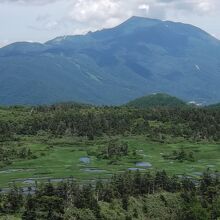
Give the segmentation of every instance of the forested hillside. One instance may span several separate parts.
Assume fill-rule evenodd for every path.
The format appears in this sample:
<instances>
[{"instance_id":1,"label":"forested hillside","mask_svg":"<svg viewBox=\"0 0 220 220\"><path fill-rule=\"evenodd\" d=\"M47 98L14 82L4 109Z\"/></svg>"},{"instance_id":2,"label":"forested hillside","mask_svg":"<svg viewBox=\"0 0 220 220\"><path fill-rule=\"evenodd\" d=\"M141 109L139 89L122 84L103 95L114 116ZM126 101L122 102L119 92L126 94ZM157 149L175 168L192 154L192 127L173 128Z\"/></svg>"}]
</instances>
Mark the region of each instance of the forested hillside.
<instances>
[{"instance_id":1,"label":"forested hillside","mask_svg":"<svg viewBox=\"0 0 220 220\"><path fill-rule=\"evenodd\" d=\"M214 103L220 100L219 84L220 80L219 71L220 41L204 31L194 26L182 23L137 17L133 17L116 27L90 33L83 35L58 37L43 44L26 42L18 42L0 49L0 104L4 105L27 104L52 104L56 102L73 101L96 104L117 105L123 104L135 98L148 94L161 92L170 94L188 101L193 101L205 103Z\"/></svg>"},{"instance_id":2,"label":"forested hillside","mask_svg":"<svg viewBox=\"0 0 220 220\"><path fill-rule=\"evenodd\" d=\"M175 97L171 96L167 94L160 93L156 93L148 96L141 97L127 103L128 106L132 107L141 108L166 107L182 107L187 106L187 103Z\"/></svg>"}]
</instances>

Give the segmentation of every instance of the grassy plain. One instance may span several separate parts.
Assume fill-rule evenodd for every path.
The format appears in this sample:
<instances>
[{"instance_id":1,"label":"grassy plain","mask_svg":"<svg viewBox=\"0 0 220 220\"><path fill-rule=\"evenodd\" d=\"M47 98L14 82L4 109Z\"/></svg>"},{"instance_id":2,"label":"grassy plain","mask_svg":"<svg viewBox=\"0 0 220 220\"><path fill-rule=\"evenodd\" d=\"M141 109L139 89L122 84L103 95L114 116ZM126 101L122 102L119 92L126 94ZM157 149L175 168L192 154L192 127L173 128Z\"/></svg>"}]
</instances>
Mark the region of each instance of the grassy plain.
<instances>
[{"instance_id":1,"label":"grassy plain","mask_svg":"<svg viewBox=\"0 0 220 220\"><path fill-rule=\"evenodd\" d=\"M11 165L0 169L0 187L4 188L14 182L19 185L32 185L36 181L46 181L49 179L54 182L60 181L60 179L72 177L82 181L91 180L99 178L106 179L113 173L122 172L131 168L137 168L135 162L146 162L152 164L152 167L146 169L155 171L165 169L169 174L184 175L198 177L202 172L208 168L212 170L220 170L220 144L216 143L204 143L206 142L194 143L181 139L177 140L177 139L169 141L169 143L161 143L150 141L145 136L113 137L128 142L130 152L135 150L142 157L137 161L129 157L123 157L115 164L110 164L108 160L98 159L94 156L91 156L91 162L87 164L80 162L80 157L87 157L89 152L95 152L102 146L106 145L110 139L109 137L101 138L91 141L82 138L74 137L63 137L57 138L46 136L27 136L19 137L19 146L24 146L30 148L31 150L37 157L36 159L26 160L14 160ZM178 150L182 148L194 152L195 162L185 161L181 162L163 159L163 154L171 153L174 150ZM7 144L9 148L11 144L16 144L9 141Z\"/></svg>"}]
</instances>

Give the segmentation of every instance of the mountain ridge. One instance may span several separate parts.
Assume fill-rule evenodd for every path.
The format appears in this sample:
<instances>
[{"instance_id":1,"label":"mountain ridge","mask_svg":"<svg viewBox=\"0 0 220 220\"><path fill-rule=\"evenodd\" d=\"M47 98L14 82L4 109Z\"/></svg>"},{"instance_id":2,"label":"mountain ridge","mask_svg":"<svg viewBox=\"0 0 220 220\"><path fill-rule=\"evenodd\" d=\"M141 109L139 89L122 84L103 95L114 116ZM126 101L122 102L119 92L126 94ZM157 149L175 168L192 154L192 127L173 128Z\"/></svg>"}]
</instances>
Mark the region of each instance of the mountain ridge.
<instances>
[{"instance_id":1,"label":"mountain ridge","mask_svg":"<svg viewBox=\"0 0 220 220\"><path fill-rule=\"evenodd\" d=\"M10 105L17 104L49 104L57 102L69 101L84 102L94 104L119 105L141 96L153 93L167 93L185 100L200 102L206 104L215 103L220 100L220 91L219 87L220 79L220 64L219 60L220 52L220 41L199 28L182 23L137 17L132 18L113 28L89 33L85 35L67 36L59 37L48 41L43 44L39 43L20 42L9 45L0 49L0 104Z\"/></svg>"}]
</instances>

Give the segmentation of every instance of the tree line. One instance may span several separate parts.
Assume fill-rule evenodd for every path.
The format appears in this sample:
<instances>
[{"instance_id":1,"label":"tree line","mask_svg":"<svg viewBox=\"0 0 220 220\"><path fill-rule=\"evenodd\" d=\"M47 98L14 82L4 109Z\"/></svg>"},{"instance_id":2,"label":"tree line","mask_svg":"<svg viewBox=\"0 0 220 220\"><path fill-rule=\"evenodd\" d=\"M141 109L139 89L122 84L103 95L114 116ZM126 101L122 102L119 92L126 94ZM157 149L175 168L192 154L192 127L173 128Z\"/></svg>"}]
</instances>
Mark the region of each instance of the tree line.
<instances>
[{"instance_id":1,"label":"tree line","mask_svg":"<svg viewBox=\"0 0 220 220\"><path fill-rule=\"evenodd\" d=\"M109 210L105 210L107 206L111 211L111 216L117 213L124 213L122 217L117 219L140 219L140 216L151 219L150 212L151 214L150 206L156 204L150 204L151 200L146 199L151 198L153 200L158 197L158 202L163 210L169 210L170 213L161 213L160 217L154 219L169 219L190 220L188 219L214 220L220 218L220 181L217 173L212 173L207 170L199 180L194 180L188 177L168 176L165 171L159 171L155 173L145 172L147 173L133 172L126 172L122 174L114 175L107 183L100 180L93 185L89 184L82 185L71 179L62 182L57 185L53 185L50 181L44 184L40 184L36 183L35 189L35 193L30 191L26 196L19 187L13 186L9 192L4 194L0 194L0 211L2 215L9 214L19 214L25 220L46 219L50 220L91 219L114 219L109 217ZM175 201L175 205L169 201L170 196ZM135 201L139 203L137 207L132 203ZM131 206L134 209L131 211Z\"/></svg>"},{"instance_id":2,"label":"tree line","mask_svg":"<svg viewBox=\"0 0 220 220\"><path fill-rule=\"evenodd\" d=\"M176 137L184 137L189 139L198 140L204 139L218 141L220 138L220 109L194 108L163 108L137 109L130 107L97 107L84 105L64 104L60 105L46 106L41 106L30 108L19 109L19 115L17 112L16 114L17 108L10 108L7 110L10 117L5 117L0 119L0 141L10 140L16 135L36 135L42 132L46 132L55 135L65 135L84 136L91 140L97 137L105 135L139 135L139 134L147 136L154 140L163 141L166 136L169 135Z\"/></svg>"}]
</instances>

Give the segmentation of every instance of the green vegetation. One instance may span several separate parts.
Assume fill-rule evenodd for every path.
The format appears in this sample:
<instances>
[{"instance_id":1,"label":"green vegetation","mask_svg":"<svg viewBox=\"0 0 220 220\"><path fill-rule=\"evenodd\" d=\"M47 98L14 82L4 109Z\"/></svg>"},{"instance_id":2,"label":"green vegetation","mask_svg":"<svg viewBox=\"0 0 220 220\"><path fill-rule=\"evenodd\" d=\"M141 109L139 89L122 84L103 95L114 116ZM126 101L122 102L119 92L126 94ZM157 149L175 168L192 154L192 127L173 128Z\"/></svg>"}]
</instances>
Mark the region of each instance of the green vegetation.
<instances>
[{"instance_id":1,"label":"green vegetation","mask_svg":"<svg viewBox=\"0 0 220 220\"><path fill-rule=\"evenodd\" d=\"M209 167L218 171L220 167L219 155L220 121L219 109L193 108L170 108L136 109L128 107L99 107L67 103L50 106L28 107L16 107L0 108L0 123L1 136L0 150L1 168L0 187L7 187L8 183L15 181L18 185L28 185L37 181L45 181L50 178L54 181L72 176L80 180L90 180L98 177L107 178L112 174L130 169L142 169L146 167L138 167L135 163L150 163L153 170L166 169L168 173L173 174L197 176L205 169ZM80 162L81 157L89 157L89 163ZM174 158L171 152L178 154ZM183 154L178 151L183 148ZM183 163L178 163L179 159Z\"/></svg>"},{"instance_id":2,"label":"green vegetation","mask_svg":"<svg viewBox=\"0 0 220 220\"><path fill-rule=\"evenodd\" d=\"M138 109L126 106L120 107L99 107L67 103L50 106L26 107L6 107L0 109L0 166L0 186L3 190L0 194L0 219L83 219L156 219L216 219L220 216L219 211L219 181L220 159L219 155L220 127L220 113L218 109L196 108L177 108L171 107Z\"/></svg>"},{"instance_id":3,"label":"green vegetation","mask_svg":"<svg viewBox=\"0 0 220 220\"><path fill-rule=\"evenodd\" d=\"M194 162L195 160L194 154L191 150L188 154L182 147L182 149L178 151L176 150L175 150L170 154L163 155L164 158L168 160L177 160L181 162L186 161Z\"/></svg>"},{"instance_id":4,"label":"green vegetation","mask_svg":"<svg viewBox=\"0 0 220 220\"><path fill-rule=\"evenodd\" d=\"M67 135L71 136L86 137L91 141L96 137L122 135L145 135L151 137L151 140L164 141L165 136L180 137L190 140L196 141L203 140L210 140L218 141L220 138L220 115L218 109L194 108L170 108L140 109L136 109L128 107L99 107L82 105L68 104L62 104L50 106L42 106L30 108L17 108L13 107L4 109L0 109L0 141L12 140L17 135L40 135L44 133L57 137Z\"/></svg>"},{"instance_id":5,"label":"green vegetation","mask_svg":"<svg viewBox=\"0 0 220 220\"><path fill-rule=\"evenodd\" d=\"M124 142L121 143L116 141L117 140L111 140L107 145L107 146L100 148L97 153L97 157L101 159L111 159L123 157L128 155L128 144Z\"/></svg>"},{"instance_id":6,"label":"green vegetation","mask_svg":"<svg viewBox=\"0 0 220 220\"><path fill-rule=\"evenodd\" d=\"M18 146L14 147L12 143L9 147L6 143L6 145L1 145L0 143L0 168L11 164L12 162L13 161L19 159L36 159L36 156L34 156L30 149L30 148Z\"/></svg>"},{"instance_id":7,"label":"green vegetation","mask_svg":"<svg viewBox=\"0 0 220 220\"><path fill-rule=\"evenodd\" d=\"M11 164L4 167L0 170L0 187L8 187L8 183L15 181L15 183L20 185L29 186L35 183L35 181L46 181L49 179L56 181L63 178L73 177L79 180L85 181L99 178L107 178L112 174L128 170L130 168L137 168L144 169L144 167L137 167L136 162L146 162L152 165L149 169L158 170L164 169L170 174L175 174L182 175L186 174L193 177L198 177L207 168L214 170L220 170L219 143L209 143L203 142L195 143L179 139L173 139L173 143L164 143L154 142L141 135L142 136L130 136L128 137L118 136L118 139L128 144L129 155L116 158L102 159L96 156L101 152L100 149L104 149L112 139L104 138L100 138L93 141L89 141L85 138L69 137L52 138L47 136L29 137L27 136L20 138L20 142L29 147L36 157L35 159L15 159L11 161ZM196 162L185 160L181 163L172 159L166 159L162 156L174 151L179 151L180 147L184 149L188 152L193 151ZM79 160L83 157L88 157L91 159L90 163L84 163ZM7 146L11 146L11 141ZM134 151L137 155L133 156Z\"/></svg>"},{"instance_id":8,"label":"green vegetation","mask_svg":"<svg viewBox=\"0 0 220 220\"><path fill-rule=\"evenodd\" d=\"M204 173L201 179L195 182L186 177L180 179L175 176L169 177L165 171L157 172L153 174L149 172L142 174L138 171L134 173L128 172L119 175L115 175L106 183L99 180L94 186L88 184L80 185L72 179L63 182L56 185L51 184L51 182L41 185L36 185L35 193L24 196L20 190L15 186L11 188L10 192L0 197L0 210L3 215L13 214L20 215L22 219L29 220L41 219L56 220L83 219L81 220L102 219L120 219L124 220L129 219L173 219L184 220L193 219L210 220L220 218L220 208L219 204L220 196L220 181L216 174L211 173L208 171Z\"/></svg>"},{"instance_id":9,"label":"green vegetation","mask_svg":"<svg viewBox=\"0 0 220 220\"><path fill-rule=\"evenodd\" d=\"M158 94L154 94L147 96L142 97L134 100L128 103L127 105L131 107L142 108L149 108L166 107L182 107L187 106L186 102L183 101L175 97L166 94L160 93L156 93Z\"/></svg>"}]
</instances>

